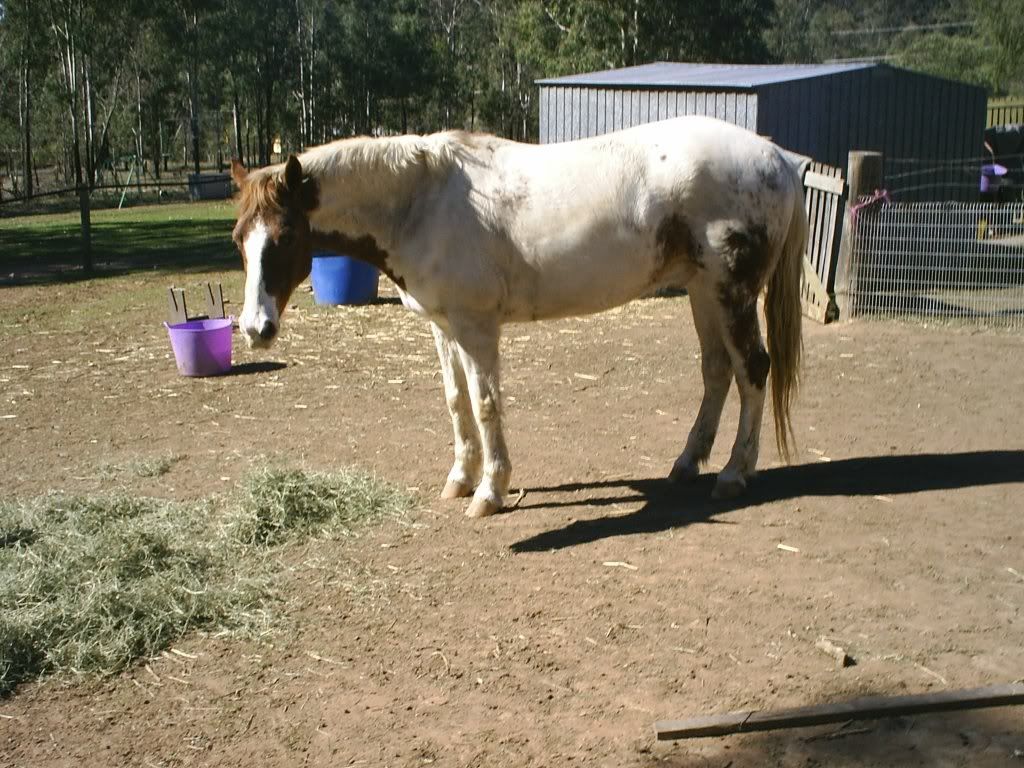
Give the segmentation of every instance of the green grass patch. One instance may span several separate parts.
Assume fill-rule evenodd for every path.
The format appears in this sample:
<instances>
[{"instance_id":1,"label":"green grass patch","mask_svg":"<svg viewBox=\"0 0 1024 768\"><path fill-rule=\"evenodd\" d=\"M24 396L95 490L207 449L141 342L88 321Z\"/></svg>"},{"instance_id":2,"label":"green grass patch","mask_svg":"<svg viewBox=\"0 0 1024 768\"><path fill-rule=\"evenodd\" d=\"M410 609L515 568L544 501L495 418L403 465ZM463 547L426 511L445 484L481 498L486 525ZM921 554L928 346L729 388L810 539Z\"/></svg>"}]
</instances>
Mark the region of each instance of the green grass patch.
<instances>
[{"instance_id":1,"label":"green grass patch","mask_svg":"<svg viewBox=\"0 0 1024 768\"><path fill-rule=\"evenodd\" d=\"M328 474L259 469L234 496L186 504L121 494L91 498L50 495L23 503L0 503L0 693L10 692L19 683L50 674L81 676L108 675L121 671L137 659L154 655L191 630L250 632L265 628L279 558L267 556L282 545L322 536L352 535L370 523L401 516L412 505L409 497L357 470Z\"/></svg>"},{"instance_id":2,"label":"green grass patch","mask_svg":"<svg viewBox=\"0 0 1024 768\"><path fill-rule=\"evenodd\" d=\"M93 258L99 274L119 274L138 269L176 269L234 263L239 259L230 237L236 213L232 202L218 201L145 206L121 210L95 211L91 218L91 230ZM80 227L78 213L70 214L53 214L0 219L0 275L9 281L51 279L70 279L80 277Z\"/></svg>"}]
</instances>

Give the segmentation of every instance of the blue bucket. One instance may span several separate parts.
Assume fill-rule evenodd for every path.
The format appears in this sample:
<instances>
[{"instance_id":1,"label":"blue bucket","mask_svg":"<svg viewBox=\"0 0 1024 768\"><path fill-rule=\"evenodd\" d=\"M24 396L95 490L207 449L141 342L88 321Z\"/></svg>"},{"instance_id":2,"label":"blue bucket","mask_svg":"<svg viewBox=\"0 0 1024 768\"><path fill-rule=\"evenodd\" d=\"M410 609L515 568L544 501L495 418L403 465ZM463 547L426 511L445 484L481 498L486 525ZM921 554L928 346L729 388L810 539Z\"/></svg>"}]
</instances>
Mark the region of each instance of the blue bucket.
<instances>
[{"instance_id":1,"label":"blue bucket","mask_svg":"<svg viewBox=\"0 0 1024 768\"><path fill-rule=\"evenodd\" d=\"M315 302L322 305L366 304L372 302L378 295L379 269L369 264L346 256L327 253L314 253L312 260L312 283Z\"/></svg>"}]
</instances>

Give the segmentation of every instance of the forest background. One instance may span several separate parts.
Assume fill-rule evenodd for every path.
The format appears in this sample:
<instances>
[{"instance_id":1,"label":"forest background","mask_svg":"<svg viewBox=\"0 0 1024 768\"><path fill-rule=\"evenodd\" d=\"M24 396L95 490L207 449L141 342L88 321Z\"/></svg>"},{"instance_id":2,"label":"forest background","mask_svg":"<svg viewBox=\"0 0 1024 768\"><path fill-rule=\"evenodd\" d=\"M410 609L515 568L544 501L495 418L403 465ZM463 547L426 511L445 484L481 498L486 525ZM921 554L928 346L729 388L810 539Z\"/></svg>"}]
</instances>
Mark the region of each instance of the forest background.
<instances>
[{"instance_id":1,"label":"forest background","mask_svg":"<svg viewBox=\"0 0 1024 768\"><path fill-rule=\"evenodd\" d=\"M457 128L492 132L519 140L537 140L537 78L628 66L660 60L735 63L882 61L984 86L993 97L1024 94L1024 0L700 0L146 0L0 0L0 200L28 196L48 188L89 188L134 176L136 183L221 167L234 155L250 166L269 164L279 154L355 134L380 135Z\"/></svg>"}]
</instances>

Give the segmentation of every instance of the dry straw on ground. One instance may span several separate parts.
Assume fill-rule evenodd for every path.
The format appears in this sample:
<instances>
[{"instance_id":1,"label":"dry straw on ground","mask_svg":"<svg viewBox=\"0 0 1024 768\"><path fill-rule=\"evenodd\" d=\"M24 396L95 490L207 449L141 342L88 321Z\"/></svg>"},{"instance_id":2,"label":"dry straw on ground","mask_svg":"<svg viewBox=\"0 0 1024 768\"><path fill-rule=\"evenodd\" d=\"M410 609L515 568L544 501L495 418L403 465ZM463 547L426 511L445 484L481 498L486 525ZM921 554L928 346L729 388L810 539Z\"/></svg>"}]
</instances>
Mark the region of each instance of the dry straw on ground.
<instances>
[{"instance_id":1,"label":"dry straw on ground","mask_svg":"<svg viewBox=\"0 0 1024 768\"><path fill-rule=\"evenodd\" d=\"M314 537L351 535L368 524L400 515L410 507L410 498L358 470L327 474L261 468L248 477L239 493L222 502L204 501L189 504L120 495L86 498L53 494L26 502L0 503L0 694L22 682L45 674L102 675L120 671L137 659L154 655L191 630L255 631L264 629L278 558L267 556L272 548Z\"/></svg>"}]
</instances>

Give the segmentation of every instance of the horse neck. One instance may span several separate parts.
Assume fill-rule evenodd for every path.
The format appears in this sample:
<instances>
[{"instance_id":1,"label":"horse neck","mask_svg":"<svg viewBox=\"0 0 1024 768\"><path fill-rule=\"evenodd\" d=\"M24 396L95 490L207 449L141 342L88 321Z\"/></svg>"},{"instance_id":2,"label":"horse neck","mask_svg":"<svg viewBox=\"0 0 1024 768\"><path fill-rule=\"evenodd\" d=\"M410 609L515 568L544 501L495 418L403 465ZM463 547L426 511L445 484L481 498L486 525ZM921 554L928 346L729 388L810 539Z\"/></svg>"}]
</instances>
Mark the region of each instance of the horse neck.
<instances>
[{"instance_id":1,"label":"horse neck","mask_svg":"<svg viewBox=\"0 0 1024 768\"><path fill-rule=\"evenodd\" d=\"M422 157L423 150L416 140L426 142L420 137L401 137L392 139L357 139L338 142L328 153L324 148L310 151L309 162L302 158L308 173L316 179L319 189L319 204L310 217L311 228L316 232L325 233L339 232L351 237L371 235L380 243L390 243L423 179L431 170Z\"/></svg>"}]
</instances>

